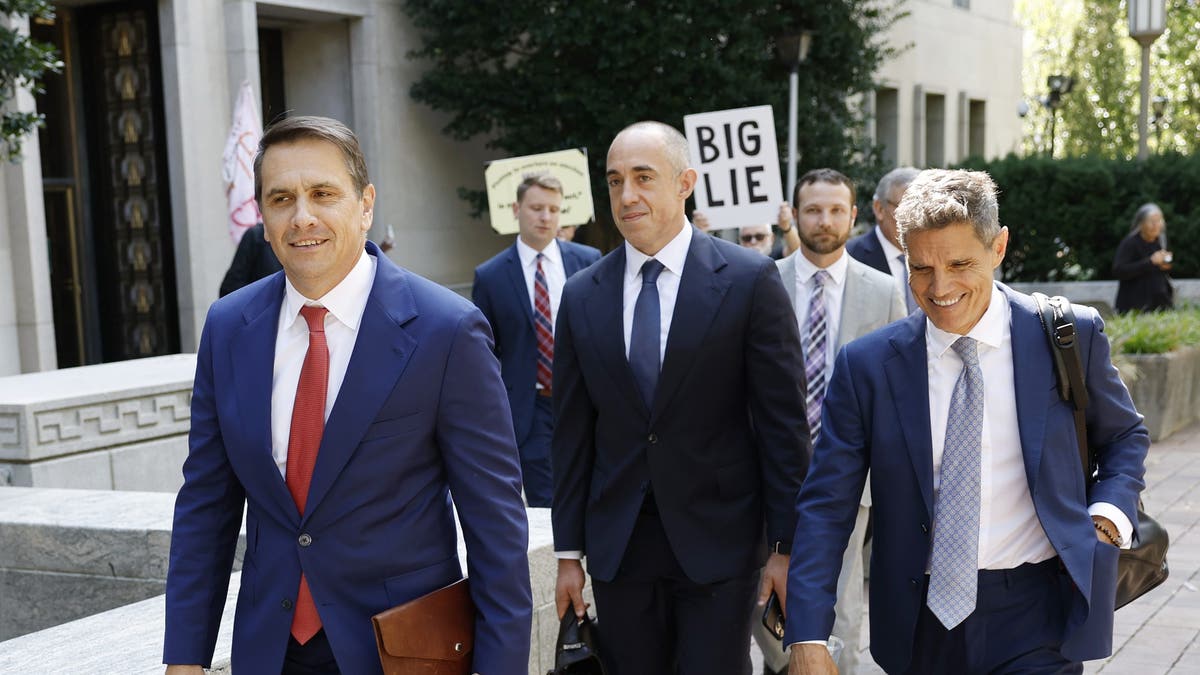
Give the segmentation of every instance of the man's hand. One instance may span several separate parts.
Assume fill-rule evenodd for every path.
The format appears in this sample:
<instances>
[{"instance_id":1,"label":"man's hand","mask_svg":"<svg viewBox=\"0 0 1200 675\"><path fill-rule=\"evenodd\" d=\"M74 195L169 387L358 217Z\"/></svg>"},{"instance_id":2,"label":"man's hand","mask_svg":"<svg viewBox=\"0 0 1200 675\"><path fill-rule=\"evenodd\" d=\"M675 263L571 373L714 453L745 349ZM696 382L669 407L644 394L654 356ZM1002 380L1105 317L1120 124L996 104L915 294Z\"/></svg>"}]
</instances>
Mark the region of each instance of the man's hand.
<instances>
[{"instance_id":1,"label":"man's hand","mask_svg":"<svg viewBox=\"0 0 1200 675\"><path fill-rule=\"evenodd\" d=\"M788 674L793 675L837 675L838 669L832 659L826 646L821 644L796 644L791 647Z\"/></svg>"},{"instance_id":2,"label":"man's hand","mask_svg":"<svg viewBox=\"0 0 1200 675\"><path fill-rule=\"evenodd\" d=\"M773 591L778 596L781 612L786 619L786 596L787 576L790 557L782 554L774 553L769 556L763 571L757 603L759 607L764 607Z\"/></svg>"},{"instance_id":3,"label":"man's hand","mask_svg":"<svg viewBox=\"0 0 1200 675\"><path fill-rule=\"evenodd\" d=\"M204 670L202 666L198 665L168 665L166 668L165 675L204 675Z\"/></svg>"},{"instance_id":4,"label":"man's hand","mask_svg":"<svg viewBox=\"0 0 1200 675\"><path fill-rule=\"evenodd\" d=\"M569 605L573 605L577 617L582 619L588 607L583 598L583 591L585 583L585 574L581 562L573 559L559 559L555 596L558 617L561 621Z\"/></svg>"}]
</instances>

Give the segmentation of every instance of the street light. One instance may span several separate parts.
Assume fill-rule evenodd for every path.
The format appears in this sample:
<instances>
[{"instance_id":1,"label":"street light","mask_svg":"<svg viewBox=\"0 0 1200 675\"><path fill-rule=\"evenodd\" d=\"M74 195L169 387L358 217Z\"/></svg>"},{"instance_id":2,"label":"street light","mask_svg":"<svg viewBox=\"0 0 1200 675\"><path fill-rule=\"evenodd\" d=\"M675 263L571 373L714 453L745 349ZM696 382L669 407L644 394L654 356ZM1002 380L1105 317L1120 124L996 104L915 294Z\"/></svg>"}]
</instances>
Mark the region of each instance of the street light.
<instances>
[{"instance_id":1,"label":"street light","mask_svg":"<svg viewBox=\"0 0 1200 675\"><path fill-rule=\"evenodd\" d=\"M1149 102L1150 50L1152 44L1165 30L1165 0L1128 0L1129 35L1142 46L1142 58L1139 117L1138 122L1139 139L1138 158L1143 161L1148 156L1147 123Z\"/></svg>"},{"instance_id":2,"label":"street light","mask_svg":"<svg viewBox=\"0 0 1200 675\"><path fill-rule=\"evenodd\" d=\"M1074 77L1063 75L1051 75L1047 79L1048 94L1038 101L1049 110L1051 115L1049 133L1050 141L1049 156L1053 159L1056 139L1055 133L1057 114L1057 109L1061 107L1063 102L1062 97L1073 89Z\"/></svg>"},{"instance_id":3,"label":"street light","mask_svg":"<svg viewBox=\"0 0 1200 675\"><path fill-rule=\"evenodd\" d=\"M803 31L798 34L792 34L781 37L777 42L777 56L781 62L791 67L789 81L788 139L787 180L785 191L790 191L796 182L797 148L798 102L799 68L807 59L812 40L812 31Z\"/></svg>"}]
</instances>

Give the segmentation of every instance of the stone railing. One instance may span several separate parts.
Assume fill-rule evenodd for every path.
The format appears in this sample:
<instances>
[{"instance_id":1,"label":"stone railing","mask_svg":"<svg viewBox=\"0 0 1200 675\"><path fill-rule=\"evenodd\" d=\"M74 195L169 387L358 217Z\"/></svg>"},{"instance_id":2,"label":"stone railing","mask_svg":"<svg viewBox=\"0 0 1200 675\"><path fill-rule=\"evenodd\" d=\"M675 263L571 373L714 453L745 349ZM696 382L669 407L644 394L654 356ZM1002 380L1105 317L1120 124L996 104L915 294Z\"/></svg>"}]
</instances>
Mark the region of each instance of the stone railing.
<instances>
[{"instance_id":1,"label":"stone railing","mask_svg":"<svg viewBox=\"0 0 1200 675\"><path fill-rule=\"evenodd\" d=\"M0 488L0 638L21 635L0 643L0 673L36 673L43 675L85 673L161 673L165 582L174 496L165 494L13 488ZM553 601L557 564L553 552L549 509L529 509L529 558L534 607L529 673L544 673L551 669L558 622ZM228 672L236 594L240 584L240 572L233 573L213 664L216 672ZM22 634L50 624L54 627ZM465 558L460 536L460 558ZM26 630L16 630L19 621Z\"/></svg>"},{"instance_id":2,"label":"stone railing","mask_svg":"<svg viewBox=\"0 0 1200 675\"><path fill-rule=\"evenodd\" d=\"M0 485L32 487L176 492L182 483L181 465L186 455L195 356L191 353L34 373L0 377Z\"/></svg>"}]
</instances>

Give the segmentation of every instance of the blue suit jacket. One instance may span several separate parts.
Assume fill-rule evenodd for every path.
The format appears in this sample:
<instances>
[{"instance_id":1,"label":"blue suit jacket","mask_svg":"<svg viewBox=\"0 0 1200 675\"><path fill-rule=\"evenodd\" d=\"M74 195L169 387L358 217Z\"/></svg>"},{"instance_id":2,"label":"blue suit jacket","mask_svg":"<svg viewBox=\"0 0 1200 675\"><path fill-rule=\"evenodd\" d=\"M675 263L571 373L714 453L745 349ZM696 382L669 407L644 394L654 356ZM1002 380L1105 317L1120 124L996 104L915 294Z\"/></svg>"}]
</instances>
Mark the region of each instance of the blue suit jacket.
<instances>
[{"instance_id":1,"label":"blue suit jacket","mask_svg":"<svg viewBox=\"0 0 1200 675\"><path fill-rule=\"evenodd\" d=\"M798 520L789 578L785 644L828 637L832 628L838 571L868 469L871 473L875 523L871 567L871 652L887 672L901 672L908 666L917 618L923 601L922 585L930 552L934 504L924 312L918 312L847 345L838 355L824 405L822 433L797 504ZM1101 501L1117 505L1133 522L1150 438L1112 364L1101 318L1093 309L1075 305L1081 353L1090 401L1086 416L1089 442L1099 454L1100 480L1086 491L1070 406L1059 399L1050 349L1032 298L999 285L1012 308L1011 332L1019 432L1029 488L1038 518L1078 590L1069 602L1063 654L1074 660L1101 658L1110 654L1118 549L1098 541L1086 506Z\"/></svg>"},{"instance_id":2,"label":"blue suit jacket","mask_svg":"<svg viewBox=\"0 0 1200 675\"><path fill-rule=\"evenodd\" d=\"M700 584L727 579L755 570L767 556L763 530L773 540L790 541L794 520L793 501L808 464L809 438L804 409L805 386L797 323L774 261L758 253L708 236L693 227L653 405L647 410L626 357L622 312L626 257L623 245L567 282L558 316L554 373L556 425L552 446L554 497L552 515L556 550L583 550L588 557L588 573L604 582L614 579L647 491L652 486L660 518L673 550L688 578Z\"/></svg>"},{"instance_id":3,"label":"blue suit jacket","mask_svg":"<svg viewBox=\"0 0 1200 675\"><path fill-rule=\"evenodd\" d=\"M890 276L891 271L886 257L876 234L877 225L864 233L849 240L846 245L846 250L853 258Z\"/></svg>"},{"instance_id":4,"label":"blue suit jacket","mask_svg":"<svg viewBox=\"0 0 1200 675\"><path fill-rule=\"evenodd\" d=\"M207 664L211 661L243 511L246 506L246 548L234 626L232 663L239 672L264 673L281 671L300 575L304 572L341 671L348 673L381 673L370 616L461 578L450 494L463 524L472 596L477 608L475 671L522 675L527 669L532 609L527 557L527 519L521 498L519 468L510 419L487 324L479 312L456 294L396 266L368 242L367 249L379 262L344 381L325 427L304 515L299 514L271 454L270 404L277 325L284 292L284 275L275 274L217 301L210 309L199 348L191 412L190 449L176 506L167 587L164 662L178 664ZM309 546L298 545L301 533L312 536Z\"/></svg>"},{"instance_id":5,"label":"blue suit jacket","mask_svg":"<svg viewBox=\"0 0 1200 675\"><path fill-rule=\"evenodd\" d=\"M515 243L476 268L472 296L475 303L490 323L495 334L495 350L501 364L501 374L507 390L518 444L523 444L531 429L534 407L536 375L537 341L529 295L517 248ZM558 242L567 279L600 258L600 250L571 242Z\"/></svg>"}]
</instances>

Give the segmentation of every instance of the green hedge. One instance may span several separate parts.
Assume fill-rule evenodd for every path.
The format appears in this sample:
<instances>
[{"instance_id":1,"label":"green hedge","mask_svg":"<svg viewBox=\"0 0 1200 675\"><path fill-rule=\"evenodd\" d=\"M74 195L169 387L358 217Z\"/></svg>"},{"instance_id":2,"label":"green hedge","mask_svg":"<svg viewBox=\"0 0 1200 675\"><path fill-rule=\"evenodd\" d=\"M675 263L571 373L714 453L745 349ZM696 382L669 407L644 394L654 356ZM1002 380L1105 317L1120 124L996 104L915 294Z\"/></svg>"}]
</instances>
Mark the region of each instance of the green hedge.
<instances>
[{"instance_id":1,"label":"green hedge","mask_svg":"<svg viewBox=\"0 0 1200 675\"><path fill-rule=\"evenodd\" d=\"M1190 306L1177 310L1140 314L1135 312L1110 318L1106 322L1106 331L1109 336L1114 354L1159 354L1174 351L1182 347L1200 345L1200 308Z\"/></svg>"},{"instance_id":2,"label":"green hedge","mask_svg":"<svg viewBox=\"0 0 1200 675\"><path fill-rule=\"evenodd\" d=\"M1167 224L1168 245L1174 254L1173 278L1200 277L1200 156L1166 155L1150 157L1146 162L1081 158L1059 159L1011 156L996 161L967 160L963 167L989 171L1000 189L1000 219L1010 229L1010 245L1002 270L1005 281L1029 281L1111 279L1111 264L1118 242L1131 230L1133 214L1141 204L1153 201L1162 207Z\"/></svg>"}]
</instances>

